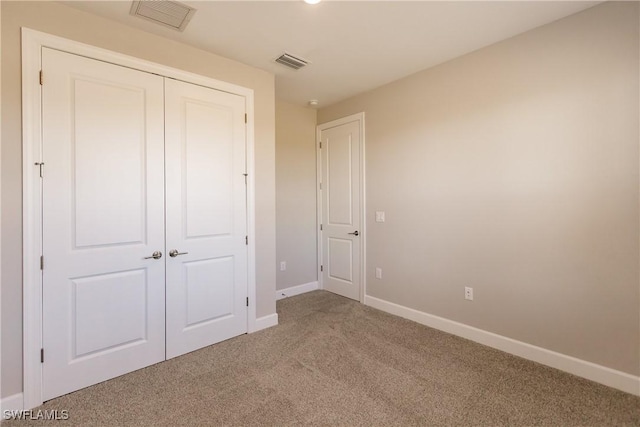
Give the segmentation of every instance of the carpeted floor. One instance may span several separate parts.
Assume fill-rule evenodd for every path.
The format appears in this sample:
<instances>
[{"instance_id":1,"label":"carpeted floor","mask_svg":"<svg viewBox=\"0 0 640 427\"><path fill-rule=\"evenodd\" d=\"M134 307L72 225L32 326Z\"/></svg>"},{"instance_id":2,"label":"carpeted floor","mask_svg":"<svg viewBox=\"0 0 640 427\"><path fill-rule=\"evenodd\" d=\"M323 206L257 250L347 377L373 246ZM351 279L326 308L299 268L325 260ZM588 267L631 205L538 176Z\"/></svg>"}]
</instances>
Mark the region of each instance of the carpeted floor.
<instances>
[{"instance_id":1,"label":"carpeted floor","mask_svg":"<svg viewBox=\"0 0 640 427\"><path fill-rule=\"evenodd\" d=\"M69 421L10 421L2 424L7 427L44 424L90 426L143 425L147 426L290 425L390 426L419 425L529 426L534 425L572 426L640 426L640 398L390 315L324 291L317 291L278 301L279 326L250 335L245 335L135 372L50 401L38 409L68 410Z\"/></svg>"}]
</instances>

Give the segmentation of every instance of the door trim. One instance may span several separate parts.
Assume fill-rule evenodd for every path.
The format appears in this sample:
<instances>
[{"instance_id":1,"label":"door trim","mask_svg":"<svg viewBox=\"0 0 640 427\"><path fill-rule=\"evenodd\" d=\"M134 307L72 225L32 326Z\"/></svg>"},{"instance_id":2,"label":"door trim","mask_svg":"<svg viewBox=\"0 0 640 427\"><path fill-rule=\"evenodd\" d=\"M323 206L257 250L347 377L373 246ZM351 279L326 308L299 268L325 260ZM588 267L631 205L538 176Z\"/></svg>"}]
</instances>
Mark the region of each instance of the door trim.
<instances>
[{"instance_id":1,"label":"door trim","mask_svg":"<svg viewBox=\"0 0 640 427\"><path fill-rule=\"evenodd\" d=\"M42 404L42 365L40 359L40 350L42 346L42 276L40 268L40 257L42 253L42 190L38 164L42 160L42 145L41 86L39 82L39 73L41 69L41 49L46 47L98 60L243 96L248 117L246 130L247 195L248 273L248 293L251 303L248 308L248 333L257 331L256 304L257 299L255 265L255 164L254 141L254 91L251 89L100 48L22 27L22 109L23 199L23 375L24 409L30 409Z\"/></svg>"},{"instance_id":2,"label":"door trim","mask_svg":"<svg viewBox=\"0 0 640 427\"><path fill-rule=\"evenodd\" d=\"M320 226L323 222L322 213L322 192L321 188L322 176L322 158L320 144L322 131L348 123L356 121L359 122L360 133L361 139L359 156L360 172L360 209L359 216L361 227L361 237L359 240L361 259L360 266L360 276L361 280L359 301L364 304L366 292L366 208L365 153L365 113L361 112L321 124L317 125L316 130L316 167L317 175L316 179L317 211L317 254L318 258L317 271L319 288L324 290L323 275L319 267L323 265L322 249L322 236Z\"/></svg>"}]
</instances>

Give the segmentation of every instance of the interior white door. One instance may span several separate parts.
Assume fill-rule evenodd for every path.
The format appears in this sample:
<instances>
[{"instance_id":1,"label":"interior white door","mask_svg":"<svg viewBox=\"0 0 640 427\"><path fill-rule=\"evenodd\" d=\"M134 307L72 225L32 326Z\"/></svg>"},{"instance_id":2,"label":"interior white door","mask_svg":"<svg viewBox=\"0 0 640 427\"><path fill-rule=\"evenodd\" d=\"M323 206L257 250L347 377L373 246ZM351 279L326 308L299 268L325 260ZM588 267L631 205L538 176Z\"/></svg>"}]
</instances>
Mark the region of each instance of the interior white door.
<instances>
[{"instance_id":1,"label":"interior white door","mask_svg":"<svg viewBox=\"0 0 640 427\"><path fill-rule=\"evenodd\" d=\"M46 48L42 51L42 64L46 80L42 88L43 116L43 160L44 164L43 193L43 400L49 399L163 360L165 356L165 279L164 258L148 258L156 251L164 251L164 191L163 78L158 76Z\"/></svg>"},{"instance_id":2,"label":"interior white door","mask_svg":"<svg viewBox=\"0 0 640 427\"><path fill-rule=\"evenodd\" d=\"M321 130L322 206L322 280L324 289L355 300L360 300L361 275L360 270L361 257L360 240L362 231L360 221L360 167L360 151L361 137L359 119Z\"/></svg>"},{"instance_id":3,"label":"interior white door","mask_svg":"<svg viewBox=\"0 0 640 427\"><path fill-rule=\"evenodd\" d=\"M166 205L167 278L167 359L247 332L247 263L245 98L240 96L174 80L165 79L166 139Z\"/></svg>"}]
</instances>

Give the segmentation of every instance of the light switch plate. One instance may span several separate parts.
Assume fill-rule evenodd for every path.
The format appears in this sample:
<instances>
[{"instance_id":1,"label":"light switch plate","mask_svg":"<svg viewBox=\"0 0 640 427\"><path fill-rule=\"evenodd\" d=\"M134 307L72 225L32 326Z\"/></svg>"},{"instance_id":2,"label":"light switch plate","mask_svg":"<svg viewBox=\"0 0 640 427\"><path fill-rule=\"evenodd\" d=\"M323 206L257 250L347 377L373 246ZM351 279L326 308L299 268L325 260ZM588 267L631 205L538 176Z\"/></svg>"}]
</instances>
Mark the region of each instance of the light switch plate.
<instances>
[{"instance_id":1,"label":"light switch plate","mask_svg":"<svg viewBox=\"0 0 640 427\"><path fill-rule=\"evenodd\" d=\"M376 215L375 218L376 222L385 222L385 212L383 211L376 211L375 214Z\"/></svg>"}]
</instances>

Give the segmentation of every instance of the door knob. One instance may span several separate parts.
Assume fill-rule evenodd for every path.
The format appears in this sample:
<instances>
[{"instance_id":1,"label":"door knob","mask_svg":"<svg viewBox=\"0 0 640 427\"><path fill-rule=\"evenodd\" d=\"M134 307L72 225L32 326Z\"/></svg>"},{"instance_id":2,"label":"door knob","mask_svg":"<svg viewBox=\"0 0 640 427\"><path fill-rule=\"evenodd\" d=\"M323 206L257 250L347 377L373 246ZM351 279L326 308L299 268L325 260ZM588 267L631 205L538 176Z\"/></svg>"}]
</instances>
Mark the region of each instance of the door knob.
<instances>
[{"instance_id":1,"label":"door knob","mask_svg":"<svg viewBox=\"0 0 640 427\"><path fill-rule=\"evenodd\" d=\"M359 236L359 232L356 230L355 232L349 233L348 234L356 236Z\"/></svg>"},{"instance_id":2,"label":"door knob","mask_svg":"<svg viewBox=\"0 0 640 427\"><path fill-rule=\"evenodd\" d=\"M174 249L169 252L170 257L176 257L180 255L184 255L189 253L187 252L178 252L178 250Z\"/></svg>"},{"instance_id":3,"label":"door knob","mask_svg":"<svg viewBox=\"0 0 640 427\"><path fill-rule=\"evenodd\" d=\"M152 255L148 257L144 257L144 259L152 259L150 258L156 259L156 260L161 258L162 256L162 252L160 251L155 251Z\"/></svg>"}]
</instances>

